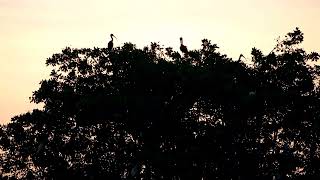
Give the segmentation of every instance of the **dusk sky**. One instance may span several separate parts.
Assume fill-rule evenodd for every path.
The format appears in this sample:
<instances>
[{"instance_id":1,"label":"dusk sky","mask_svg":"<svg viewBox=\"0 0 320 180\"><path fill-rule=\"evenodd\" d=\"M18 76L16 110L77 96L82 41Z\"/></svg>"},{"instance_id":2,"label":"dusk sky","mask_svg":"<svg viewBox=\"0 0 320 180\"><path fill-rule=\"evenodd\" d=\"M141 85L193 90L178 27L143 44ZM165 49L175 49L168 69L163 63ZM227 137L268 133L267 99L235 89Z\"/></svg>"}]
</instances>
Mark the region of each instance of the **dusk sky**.
<instances>
[{"instance_id":1,"label":"dusk sky","mask_svg":"<svg viewBox=\"0 0 320 180\"><path fill-rule=\"evenodd\" d=\"M314 0L219 0L117 0L111 1L103 0L0 0L0 118L1 123L7 123L12 116L24 113L37 107L29 102L29 98L35 90L39 89L39 82L43 79L48 78L50 68L45 66L45 60L54 53L58 53L65 47L81 48L106 47L109 40L109 34L112 33L119 39L114 42L116 47L130 41L140 47L148 45L152 42L158 42L166 46L170 46L177 50L179 49L179 37L183 36L185 45L190 49L200 48L202 38L207 38L220 47L220 52L227 54L230 58L237 58L241 52L248 58L252 48L257 47L267 54L274 46L278 36L283 36L288 32L292 31L295 27L299 27L305 35L303 46L308 52L313 51L320 52L320 0Z\"/></svg>"}]
</instances>

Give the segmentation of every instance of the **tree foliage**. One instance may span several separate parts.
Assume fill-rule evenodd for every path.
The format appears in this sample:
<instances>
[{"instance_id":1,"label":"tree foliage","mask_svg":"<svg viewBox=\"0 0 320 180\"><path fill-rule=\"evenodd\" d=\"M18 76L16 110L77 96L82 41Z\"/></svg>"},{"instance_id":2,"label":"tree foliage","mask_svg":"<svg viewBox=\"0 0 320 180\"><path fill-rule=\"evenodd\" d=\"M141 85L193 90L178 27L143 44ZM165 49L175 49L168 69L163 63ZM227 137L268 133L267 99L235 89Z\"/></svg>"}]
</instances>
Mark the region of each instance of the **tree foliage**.
<instances>
[{"instance_id":1,"label":"tree foliage","mask_svg":"<svg viewBox=\"0 0 320 180\"><path fill-rule=\"evenodd\" d=\"M206 39L202 40L202 48L182 55L170 48L162 48L158 43L152 43L150 47L139 49L129 42L110 51L106 48L80 49L67 48L47 59L46 65L52 67L50 78L42 81L39 89L33 93L32 102L44 104L44 108L13 117L10 124L2 126L0 130L1 162L2 177L16 179L60 179L64 178L87 179L195 179L259 179L275 177L282 179L296 179L306 176L316 178L320 178L319 129L320 105L318 79L320 68L308 62L318 62L319 54L315 52L307 53L299 46L303 40L303 33L297 28L282 40L278 40L276 47L271 53L267 54L256 48L252 49L252 66L241 61L235 61L218 52L218 46Z\"/></svg>"}]
</instances>

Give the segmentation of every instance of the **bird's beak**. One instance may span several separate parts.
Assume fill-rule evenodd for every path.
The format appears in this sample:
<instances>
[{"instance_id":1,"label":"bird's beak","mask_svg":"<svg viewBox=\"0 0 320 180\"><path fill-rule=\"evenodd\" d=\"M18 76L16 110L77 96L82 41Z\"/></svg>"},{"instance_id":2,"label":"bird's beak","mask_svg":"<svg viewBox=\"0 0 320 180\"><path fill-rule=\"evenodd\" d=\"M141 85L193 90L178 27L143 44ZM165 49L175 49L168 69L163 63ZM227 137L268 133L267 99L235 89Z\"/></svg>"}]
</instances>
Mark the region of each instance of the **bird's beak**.
<instances>
[{"instance_id":1,"label":"bird's beak","mask_svg":"<svg viewBox=\"0 0 320 180\"><path fill-rule=\"evenodd\" d=\"M117 39L113 34L112 36Z\"/></svg>"}]
</instances>

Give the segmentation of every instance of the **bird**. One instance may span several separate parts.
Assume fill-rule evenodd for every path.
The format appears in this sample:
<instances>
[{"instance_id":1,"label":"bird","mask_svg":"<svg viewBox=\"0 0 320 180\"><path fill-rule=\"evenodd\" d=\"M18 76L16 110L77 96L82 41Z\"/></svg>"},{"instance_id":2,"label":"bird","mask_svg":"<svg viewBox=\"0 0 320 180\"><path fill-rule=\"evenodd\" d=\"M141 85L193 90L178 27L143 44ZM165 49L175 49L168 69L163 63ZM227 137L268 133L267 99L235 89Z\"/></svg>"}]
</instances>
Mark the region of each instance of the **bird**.
<instances>
[{"instance_id":1,"label":"bird","mask_svg":"<svg viewBox=\"0 0 320 180\"><path fill-rule=\"evenodd\" d=\"M108 50L111 51L113 47L113 37L116 38L113 34L110 34L111 39L108 44Z\"/></svg>"},{"instance_id":2,"label":"bird","mask_svg":"<svg viewBox=\"0 0 320 180\"><path fill-rule=\"evenodd\" d=\"M255 96L256 94L256 92L254 91L250 91L249 94L249 96Z\"/></svg>"},{"instance_id":3,"label":"bird","mask_svg":"<svg viewBox=\"0 0 320 180\"><path fill-rule=\"evenodd\" d=\"M244 58L246 59L243 54L240 54L239 59L238 57L238 61L240 61L242 56Z\"/></svg>"},{"instance_id":4,"label":"bird","mask_svg":"<svg viewBox=\"0 0 320 180\"><path fill-rule=\"evenodd\" d=\"M188 50L186 46L184 45L183 44L183 39L184 38L180 37L180 41L181 45L180 46L180 50L185 54L189 53L188 52Z\"/></svg>"}]
</instances>

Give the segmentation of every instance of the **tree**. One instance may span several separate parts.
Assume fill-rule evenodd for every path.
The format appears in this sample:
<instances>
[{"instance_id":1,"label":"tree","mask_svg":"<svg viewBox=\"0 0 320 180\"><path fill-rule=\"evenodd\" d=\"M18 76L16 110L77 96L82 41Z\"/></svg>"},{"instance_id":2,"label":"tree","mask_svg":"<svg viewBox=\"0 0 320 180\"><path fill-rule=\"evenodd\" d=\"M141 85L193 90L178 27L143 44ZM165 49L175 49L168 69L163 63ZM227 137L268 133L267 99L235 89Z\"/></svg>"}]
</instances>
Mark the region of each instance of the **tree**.
<instances>
[{"instance_id":1,"label":"tree","mask_svg":"<svg viewBox=\"0 0 320 180\"><path fill-rule=\"evenodd\" d=\"M66 178L89 179L225 179L251 179L276 177L294 179L303 175L319 178L319 132L318 128L319 112L319 87L317 83L320 70L317 65L311 66L307 61L317 61L320 54L313 52L308 54L298 46L303 40L303 34L299 29L295 29L276 45L275 49L269 54L265 55L255 47L252 51L252 67L241 61L235 61L217 52L218 46L206 39L202 40L202 49L187 52L189 56L182 56L171 48L162 48L158 43L152 43L150 47L138 49L131 42L110 51L105 48L83 49L66 48L61 52L47 59L46 65L53 67L50 78L42 81L39 89L33 93L32 102L45 104L43 110L36 110L14 117L11 123L0 128L0 144L3 151L1 162L2 166L2 176L32 179L57 179Z\"/></svg>"}]
</instances>

